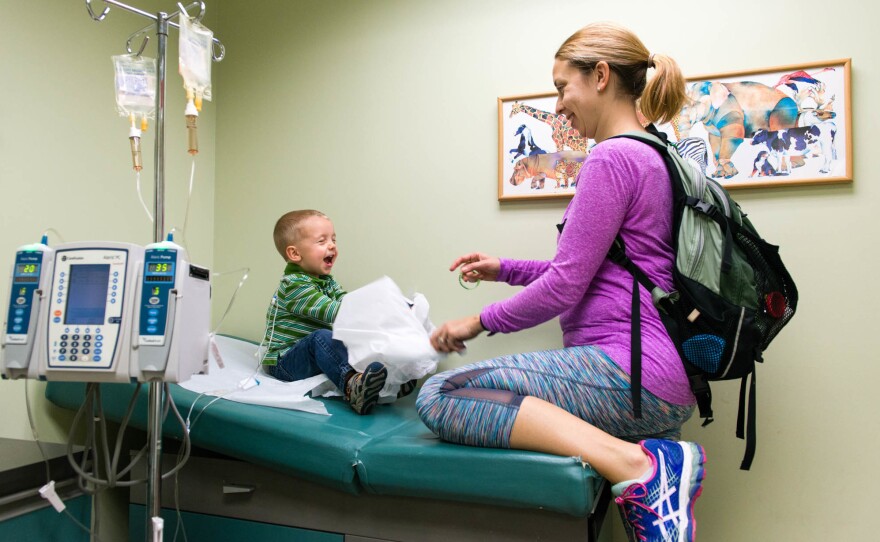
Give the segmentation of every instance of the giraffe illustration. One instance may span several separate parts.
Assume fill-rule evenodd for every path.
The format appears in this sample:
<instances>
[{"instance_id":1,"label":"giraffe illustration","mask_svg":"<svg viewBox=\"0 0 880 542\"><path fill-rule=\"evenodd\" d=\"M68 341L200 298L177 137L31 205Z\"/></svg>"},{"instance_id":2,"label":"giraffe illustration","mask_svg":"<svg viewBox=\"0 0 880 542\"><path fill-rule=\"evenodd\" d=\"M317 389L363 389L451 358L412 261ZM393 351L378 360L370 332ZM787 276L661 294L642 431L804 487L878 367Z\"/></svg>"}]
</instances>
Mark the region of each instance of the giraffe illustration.
<instances>
[{"instance_id":1,"label":"giraffe illustration","mask_svg":"<svg viewBox=\"0 0 880 542\"><path fill-rule=\"evenodd\" d=\"M563 116L538 109L515 101L511 109L510 118L519 113L523 113L542 122L547 124L551 127L552 131L551 137L557 151L561 151L567 148L572 150L586 152L587 148L587 140L580 135Z\"/></svg>"}]
</instances>

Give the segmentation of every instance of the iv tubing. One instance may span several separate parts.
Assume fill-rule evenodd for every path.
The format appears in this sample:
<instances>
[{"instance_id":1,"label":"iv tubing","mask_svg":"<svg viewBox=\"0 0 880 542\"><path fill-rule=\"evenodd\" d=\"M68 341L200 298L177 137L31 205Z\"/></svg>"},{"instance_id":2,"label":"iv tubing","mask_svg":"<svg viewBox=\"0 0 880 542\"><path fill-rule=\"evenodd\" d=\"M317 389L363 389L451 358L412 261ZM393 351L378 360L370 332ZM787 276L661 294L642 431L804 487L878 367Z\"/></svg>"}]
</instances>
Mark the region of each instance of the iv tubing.
<instances>
[{"instance_id":1,"label":"iv tubing","mask_svg":"<svg viewBox=\"0 0 880 542\"><path fill-rule=\"evenodd\" d=\"M236 272L244 272L238 286L232 295L226 309L214 329L210 334L213 337L217 332L230 311L236 296L239 291L248 278L249 268L242 268L224 272L216 272L212 274L217 277Z\"/></svg>"},{"instance_id":2,"label":"iv tubing","mask_svg":"<svg viewBox=\"0 0 880 542\"><path fill-rule=\"evenodd\" d=\"M193 190L195 169L196 163L195 156L192 156L191 169L186 204L184 214L183 227L181 235L183 241L186 242L186 235L189 211Z\"/></svg>"},{"instance_id":3,"label":"iv tubing","mask_svg":"<svg viewBox=\"0 0 880 542\"><path fill-rule=\"evenodd\" d=\"M150 211L143 198L141 190L141 178L140 171L136 171L136 188L139 200L142 206L150 220L151 224L154 222L153 216Z\"/></svg>"},{"instance_id":4,"label":"iv tubing","mask_svg":"<svg viewBox=\"0 0 880 542\"><path fill-rule=\"evenodd\" d=\"M189 250L186 237L186 232L188 221L189 210L194 183L195 163L195 156L193 156L191 168L190 178L184 213L183 225L181 229L174 227L171 228L170 233L178 233L179 243L185 249Z\"/></svg>"},{"instance_id":5,"label":"iv tubing","mask_svg":"<svg viewBox=\"0 0 880 542\"><path fill-rule=\"evenodd\" d=\"M60 243L64 243L65 242L63 238L59 232L53 228L48 228L42 232L41 236L47 239L48 239L48 234L51 232L55 234L58 238ZM46 244L45 241L44 244Z\"/></svg>"},{"instance_id":6,"label":"iv tubing","mask_svg":"<svg viewBox=\"0 0 880 542\"><path fill-rule=\"evenodd\" d=\"M31 432L35 442L36 442L46 467L46 471L47 483L51 481L51 477L49 461L38 435L34 418L33 416L28 393L29 385L29 380L25 380L25 398L28 421L29 421Z\"/></svg>"}]
</instances>

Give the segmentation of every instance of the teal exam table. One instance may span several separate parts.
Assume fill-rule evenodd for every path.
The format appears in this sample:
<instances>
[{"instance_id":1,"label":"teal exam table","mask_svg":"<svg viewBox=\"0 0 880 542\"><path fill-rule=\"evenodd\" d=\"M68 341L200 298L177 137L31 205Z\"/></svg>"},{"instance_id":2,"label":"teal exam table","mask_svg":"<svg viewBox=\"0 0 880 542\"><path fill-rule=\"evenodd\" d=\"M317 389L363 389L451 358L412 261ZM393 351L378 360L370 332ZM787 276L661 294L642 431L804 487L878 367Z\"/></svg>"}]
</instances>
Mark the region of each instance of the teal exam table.
<instances>
[{"instance_id":1,"label":"teal exam table","mask_svg":"<svg viewBox=\"0 0 880 542\"><path fill-rule=\"evenodd\" d=\"M461 446L441 441L418 419L412 396L393 404L377 406L371 416L358 416L339 400L323 399L331 416L219 400L203 411L189 434L196 451L180 472L175 503L173 478L163 481L163 507L178 508L195 517L235 518L249 525L266 524L343 537L326 540L363 541L437 541L597 540L609 499L608 483L578 458L554 456L540 453ZM104 415L111 421L121 422L137 384L101 384ZM75 410L84 402L85 383L49 382L45 395L59 407ZM184 418L198 395L172 383L170 395ZM147 425L147 387L143 384L130 424L145 431ZM178 421L170 414L162 429L166 441L183 437ZM131 492L134 509L146 502L142 485ZM193 419L211 399L203 396L193 411ZM163 472L168 470L176 458L163 457ZM143 521L132 516L133 533ZM305 537L288 540L325 540Z\"/></svg>"}]
</instances>

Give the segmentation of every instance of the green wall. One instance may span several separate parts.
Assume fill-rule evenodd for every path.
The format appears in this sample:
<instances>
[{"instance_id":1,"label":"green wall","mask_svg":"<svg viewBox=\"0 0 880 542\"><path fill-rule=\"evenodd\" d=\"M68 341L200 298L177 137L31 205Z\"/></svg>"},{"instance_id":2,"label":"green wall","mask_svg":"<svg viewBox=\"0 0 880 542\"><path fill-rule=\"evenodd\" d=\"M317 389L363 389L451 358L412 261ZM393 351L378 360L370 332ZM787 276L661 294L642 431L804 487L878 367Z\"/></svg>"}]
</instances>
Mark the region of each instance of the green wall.
<instances>
[{"instance_id":1,"label":"green wall","mask_svg":"<svg viewBox=\"0 0 880 542\"><path fill-rule=\"evenodd\" d=\"M852 57L855 183L835 186L742 191L735 193L764 236L782 246L782 254L803 293L798 315L769 349L758 376L758 454L751 472L738 471L744 444L734 437L738 383L715 386L716 422L703 430L695 419L685 427L685 437L702 441L709 453L708 479L698 508L702 541L794 540L852 540L870 536L868 502L843 495L880 481L871 452L879 443L875 386L879 375L870 311L880 300L870 284L878 259L875 239L880 177L872 169L871 132L878 114L871 104L880 78L874 37L877 8L853 2L696 2L532 2L509 0L420 2L384 1L263 2L246 10L239 3L223 2L219 23L232 53L221 74L217 142L216 267L250 266L253 273L228 321L228 330L255 339L262 335L262 316L282 268L269 238L274 221L284 210L319 207L335 220L340 247L336 276L350 290L387 273L406 291L420 291L429 298L434 322L476 313L484 304L510 294L508 287L486 284L466 292L446 269L455 257L473 249L510 257L547 258L553 254L557 223L566 201L508 204L497 202L497 97L552 91L550 75L555 48L573 31L592 20L618 20L636 31L651 50L675 56L690 76ZM561 339L556 323L519 334L476 339L465 356L444 360L443 369L505 353L559 346Z\"/></svg>"}]
</instances>

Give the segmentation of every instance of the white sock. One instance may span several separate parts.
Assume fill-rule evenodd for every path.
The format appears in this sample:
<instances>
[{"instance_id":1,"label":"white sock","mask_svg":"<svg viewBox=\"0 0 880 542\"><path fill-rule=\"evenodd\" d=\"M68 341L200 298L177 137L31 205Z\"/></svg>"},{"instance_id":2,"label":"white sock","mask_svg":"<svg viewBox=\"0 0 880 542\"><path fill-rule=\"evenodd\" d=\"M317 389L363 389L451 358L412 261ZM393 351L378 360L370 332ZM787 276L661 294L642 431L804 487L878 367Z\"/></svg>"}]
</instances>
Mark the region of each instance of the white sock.
<instances>
[{"instance_id":1,"label":"white sock","mask_svg":"<svg viewBox=\"0 0 880 542\"><path fill-rule=\"evenodd\" d=\"M643 483L650 479L653 472L653 466L650 466L640 477L636 479L621 482L617 484L613 485L611 489L613 496L620 496L624 491L628 487L634 484Z\"/></svg>"}]
</instances>

